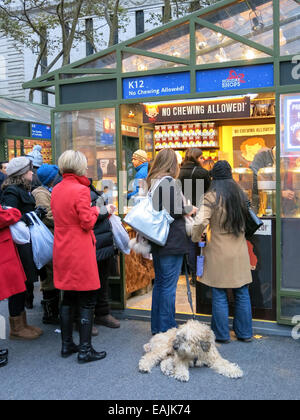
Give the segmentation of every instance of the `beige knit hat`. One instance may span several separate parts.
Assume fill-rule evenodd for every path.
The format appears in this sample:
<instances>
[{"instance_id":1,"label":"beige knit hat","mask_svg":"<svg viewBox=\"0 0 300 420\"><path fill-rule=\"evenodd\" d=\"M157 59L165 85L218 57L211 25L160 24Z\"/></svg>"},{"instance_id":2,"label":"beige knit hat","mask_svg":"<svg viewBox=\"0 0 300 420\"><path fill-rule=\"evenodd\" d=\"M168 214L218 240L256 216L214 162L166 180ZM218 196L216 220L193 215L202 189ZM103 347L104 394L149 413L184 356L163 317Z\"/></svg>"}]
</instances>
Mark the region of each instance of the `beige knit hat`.
<instances>
[{"instance_id":1,"label":"beige knit hat","mask_svg":"<svg viewBox=\"0 0 300 420\"><path fill-rule=\"evenodd\" d=\"M143 163L148 161L148 157L147 153L143 150L140 149L136 151L133 154L133 158L134 158L139 161Z\"/></svg>"}]
</instances>

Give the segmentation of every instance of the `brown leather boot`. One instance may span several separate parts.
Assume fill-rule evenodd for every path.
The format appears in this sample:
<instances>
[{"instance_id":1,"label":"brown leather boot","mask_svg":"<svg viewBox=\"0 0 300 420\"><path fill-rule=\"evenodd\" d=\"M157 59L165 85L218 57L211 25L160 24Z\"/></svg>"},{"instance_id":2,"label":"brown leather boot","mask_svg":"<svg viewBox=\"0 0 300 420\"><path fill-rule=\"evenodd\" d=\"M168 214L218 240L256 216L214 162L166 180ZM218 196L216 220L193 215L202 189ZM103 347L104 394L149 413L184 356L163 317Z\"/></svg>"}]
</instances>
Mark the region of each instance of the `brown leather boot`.
<instances>
[{"instance_id":1,"label":"brown leather boot","mask_svg":"<svg viewBox=\"0 0 300 420\"><path fill-rule=\"evenodd\" d=\"M10 326L10 339L31 340L37 339L39 336L37 333L30 329L25 327L24 325L24 321L22 315L15 317L11 317L9 318Z\"/></svg>"},{"instance_id":2,"label":"brown leather boot","mask_svg":"<svg viewBox=\"0 0 300 420\"><path fill-rule=\"evenodd\" d=\"M96 316L94 322L97 325L101 325L105 326L109 328L120 328L120 322L110 314L106 314L108 315L100 316Z\"/></svg>"},{"instance_id":3,"label":"brown leather boot","mask_svg":"<svg viewBox=\"0 0 300 420\"><path fill-rule=\"evenodd\" d=\"M27 323L27 318L26 311L22 312L21 314L24 324L25 328L29 329L35 333L39 336L43 335L43 330L38 327L33 326L29 326Z\"/></svg>"}]
</instances>

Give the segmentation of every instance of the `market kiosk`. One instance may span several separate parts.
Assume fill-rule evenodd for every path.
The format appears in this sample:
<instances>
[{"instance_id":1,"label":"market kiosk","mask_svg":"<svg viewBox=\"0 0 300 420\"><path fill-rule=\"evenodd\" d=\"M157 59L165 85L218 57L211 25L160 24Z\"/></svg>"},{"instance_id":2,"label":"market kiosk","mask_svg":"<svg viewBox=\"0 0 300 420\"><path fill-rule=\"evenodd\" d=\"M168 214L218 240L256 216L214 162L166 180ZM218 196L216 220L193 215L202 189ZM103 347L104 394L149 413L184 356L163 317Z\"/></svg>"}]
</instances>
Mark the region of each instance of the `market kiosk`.
<instances>
[{"instance_id":1,"label":"market kiosk","mask_svg":"<svg viewBox=\"0 0 300 420\"><path fill-rule=\"evenodd\" d=\"M42 146L43 163L52 163L51 123L51 108L47 106L34 104L18 100L6 98L0 98L0 161L8 161L15 157L22 156L27 154L32 151L33 147L38 144Z\"/></svg>"},{"instance_id":2,"label":"market kiosk","mask_svg":"<svg viewBox=\"0 0 300 420\"><path fill-rule=\"evenodd\" d=\"M126 192L134 173L131 164L131 153L138 148L145 148L151 161L159 150L167 147L175 149L180 160L189 147L201 147L208 167L221 158L228 160L234 169L235 178L249 195L257 212L265 221L264 227L248 245L254 282L251 288L254 317L290 324L294 316L300 313L300 283L297 277L299 263L296 231L300 230L298 180L300 160L300 66L296 55L299 51L300 29L299 25L300 5L297 0L253 0L249 1L224 0L181 19L62 68L25 84L25 88L41 89L55 86L56 106L52 114L53 138L55 145L54 160L67 148L75 148L84 152L88 158L89 173L100 190L108 186L110 199L117 204L121 215L127 211ZM119 255L117 271L111 280L111 296L115 306L126 308L126 271L130 273L132 282L139 268ZM199 283L197 287L197 314L209 313L210 295ZM152 271L147 269L142 278L151 281Z\"/></svg>"}]
</instances>

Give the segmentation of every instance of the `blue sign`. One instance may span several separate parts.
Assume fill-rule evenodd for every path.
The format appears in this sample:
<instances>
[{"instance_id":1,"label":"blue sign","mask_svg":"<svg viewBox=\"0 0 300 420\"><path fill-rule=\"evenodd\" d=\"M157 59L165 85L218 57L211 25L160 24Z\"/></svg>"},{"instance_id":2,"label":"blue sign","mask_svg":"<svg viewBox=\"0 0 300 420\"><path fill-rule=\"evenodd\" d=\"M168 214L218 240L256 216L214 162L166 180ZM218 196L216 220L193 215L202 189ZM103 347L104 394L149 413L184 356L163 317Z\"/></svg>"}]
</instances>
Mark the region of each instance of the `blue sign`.
<instances>
[{"instance_id":1,"label":"blue sign","mask_svg":"<svg viewBox=\"0 0 300 420\"><path fill-rule=\"evenodd\" d=\"M171 96L181 94L187 94L191 93L190 80L190 72L182 72L178 73L148 76L144 76L136 78L127 78L123 80L123 99L129 99L151 97Z\"/></svg>"},{"instance_id":2,"label":"blue sign","mask_svg":"<svg viewBox=\"0 0 300 420\"><path fill-rule=\"evenodd\" d=\"M50 125L36 124L31 124L32 130L31 129L31 134L32 138L43 139L47 139L51 140L51 127Z\"/></svg>"},{"instance_id":3,"label":"blue sign","mask_svg":"<svg viewBox=\"0 0 300 420\"><path fill-rule=\"evenodd\" d=\"M241 89L248 89L270 87L274 86L274 69L273 64L264 64L258 65L237 67L222 69L218 69L198 71L196 75L196 81L197 85L196 89L198 92L223 91Z\"/></svg>"}]
</instances>

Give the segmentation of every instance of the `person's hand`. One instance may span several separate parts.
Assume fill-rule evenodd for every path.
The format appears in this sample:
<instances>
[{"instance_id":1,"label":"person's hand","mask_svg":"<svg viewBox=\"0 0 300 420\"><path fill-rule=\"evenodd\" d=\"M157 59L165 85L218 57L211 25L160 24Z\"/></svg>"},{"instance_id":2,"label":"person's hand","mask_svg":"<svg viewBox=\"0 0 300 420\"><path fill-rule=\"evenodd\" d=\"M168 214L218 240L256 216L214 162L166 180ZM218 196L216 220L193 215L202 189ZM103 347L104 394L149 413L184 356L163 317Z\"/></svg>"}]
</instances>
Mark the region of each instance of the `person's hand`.
<instances>
[{"instance_id":1,"label":"person's hand","mask_svg":"<svg viewBox=\"0 0 300 420\"><path fill-rule=\"evenodd\" d=\"M109 203L106 207L107 211L110 215L114 213L116 209L116 207L114 205L110 204Z\"/></svg>"},{"instance_id":2,"label":"person's hand","mask_svg":"<svg viewBox=\"0 0 300 420\"><path fill-rule=\"evenodd\" d=\"M35 211L36 215L42 220L47 214L47 209L43 207L39 206L35 209Z\"/></svg>"},{"instance_id":3,"label":"person's hand","mask_svg":"<svg viewBox=\"0 0 300 420\"><path fill-rule=\"evenodd\" d=\"M293 200L295 197L295 193L293 191L289 190L284 190L286 191L282 191L282 197L289 200Z\"/></svg>"},{"instance_id":4,"label":"person's hand","mask_svg":"<svg viewBox=\"0 0 300 420\"><path fill-rule=\"evenodd\" d=\"M191 211L187 214L185 215L188 217L192 216L197 214L198 208L194 206L193 206Z\"/></svg>"},{"instance_id":5,"label":"person's hand","mask_svg":"<svg viewBox=\"0 0 300 420\"><path fill-rule=\"evenodd\" d=\"M33 225L33 223L29 217L28 218L27 214L23 214L20 220L24 222L26 225L26 226L30 227L29 226Z\"/></svg>"}]
</instances>

